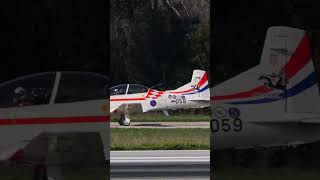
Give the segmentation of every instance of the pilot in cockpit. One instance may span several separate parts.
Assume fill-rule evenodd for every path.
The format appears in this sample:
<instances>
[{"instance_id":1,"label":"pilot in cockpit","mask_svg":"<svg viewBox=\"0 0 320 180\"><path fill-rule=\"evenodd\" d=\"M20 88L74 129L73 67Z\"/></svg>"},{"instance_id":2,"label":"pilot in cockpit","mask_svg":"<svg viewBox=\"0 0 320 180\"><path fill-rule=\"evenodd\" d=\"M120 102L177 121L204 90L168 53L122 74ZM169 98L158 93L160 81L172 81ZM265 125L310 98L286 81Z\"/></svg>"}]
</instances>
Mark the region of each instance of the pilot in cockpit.
<instances>
[{"instance_id":1,"label":"pilot in cockpit","mask_svg":"<svg viewBox=\"0 0 320 180\"><path fill-rule=\"evenodd\" d=\"M20 86L15 89L14 90L14 97L13 102L15 106L19 107L28 106L33 104L28 92L26 89Z\"/></svg>"},{"instance_id":2,"label":"pilot in cockpit","mask_svg":"<svg viewBox=\"0 0 320 180\"><path fill-rule=\"evenodd\" d=\"M21 107L33 105L37 105L46 104L48 100L48 95L47 91L43 88L33 88L31 92L28 91L24 88L20 86L15 89L14 90L14 97L13 102L17 107Z\"/></svg>"}]
</instances>

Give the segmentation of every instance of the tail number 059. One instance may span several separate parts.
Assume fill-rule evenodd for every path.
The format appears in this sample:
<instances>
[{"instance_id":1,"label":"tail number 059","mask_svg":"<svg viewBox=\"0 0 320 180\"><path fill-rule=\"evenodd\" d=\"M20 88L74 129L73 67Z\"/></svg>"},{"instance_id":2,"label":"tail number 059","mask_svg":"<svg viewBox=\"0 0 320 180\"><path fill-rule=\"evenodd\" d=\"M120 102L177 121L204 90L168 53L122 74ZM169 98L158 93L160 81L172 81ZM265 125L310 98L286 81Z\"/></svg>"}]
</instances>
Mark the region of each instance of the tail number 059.
<instances>
[{"instance_id":1,"label":"tail number 059","mask_svg":"<svg viewBox=\"0 0 320 180\"><path fill-rule=\"evenodd\" d=\"M227 118L225 119L220 119L222 120L215 119L211 119L210 128L213 133L215 133L221 131L221 130L225 132L233 131L238 132L242 131L243 127L242 120L238 118L229 119Z\"/></svg>"}]
</instances>

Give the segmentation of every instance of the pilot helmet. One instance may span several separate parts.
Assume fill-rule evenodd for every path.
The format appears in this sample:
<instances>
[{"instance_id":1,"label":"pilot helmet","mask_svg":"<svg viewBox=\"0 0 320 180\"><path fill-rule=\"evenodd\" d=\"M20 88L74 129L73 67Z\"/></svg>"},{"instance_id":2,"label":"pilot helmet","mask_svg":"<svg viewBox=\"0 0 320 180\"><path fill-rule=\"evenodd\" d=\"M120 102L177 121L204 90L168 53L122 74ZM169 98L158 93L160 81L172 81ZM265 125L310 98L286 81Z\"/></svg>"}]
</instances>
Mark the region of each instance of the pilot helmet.
<instances>
[{"instance_id":1,"label":"pilot helmet","mask_svg":"<svg viewBox=\"0 0 320 180\"><path fill-rule=\"evenodd\" d=\"M14 89L14 93L17 95L22 95L26 94L26 90L22 87L16 87L18 88Z\"/></svg>"}]
</instances>

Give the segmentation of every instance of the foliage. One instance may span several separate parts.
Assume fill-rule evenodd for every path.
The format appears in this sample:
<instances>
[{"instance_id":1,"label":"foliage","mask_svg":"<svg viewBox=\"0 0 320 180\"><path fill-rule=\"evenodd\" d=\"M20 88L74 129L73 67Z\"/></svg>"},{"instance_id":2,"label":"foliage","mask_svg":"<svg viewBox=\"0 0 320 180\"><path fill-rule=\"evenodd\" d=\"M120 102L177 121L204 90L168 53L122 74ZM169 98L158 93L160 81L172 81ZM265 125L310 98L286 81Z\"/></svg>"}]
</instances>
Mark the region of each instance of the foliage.
<instances>
[{"instance_id":1,"label":"foliage","mask_svg":"<svg viewBox=\"0 0 320 180\"><path fill-rule=\"evenodd\" d=\"M210 28L209 24L197 24L192 26L192 31L186 35L187 41L188 41L187 45L188 45L191 51L191 62L196 65L198 65L200 69L209 69L210 55Z\"/></svg>"},{"instance_id":2,"label":"foliage","mask_svg":"<svg viewBox=\"0 0 320 180\"><path fill-rule=\"evenodd\" d=\"M320 35L319 30L320 27L318 21L320 14L317 7L320 3L319 1L312 0L308 1L275 0L257 1L254 2L249 0L237 1L232 2L232 6L230 6L230 1L215 1L213 15L212 28L213 44L214 44L211 61L211 77L211 86L218 84L254 66L259 64L260 58L267 29L271 26L288 26L307 30L309 32L314 32L311 38L313 48L314 60L318 65L319 43L318 39Z\"/></svg>"},{"instance_id":3,"label":"foliage","mask_svg":"<svg viewBox=\"0 0 320 180\"><path fill-rule=\"evenodd\" d=\"M164 4L159 1L155 1L153 6L147 2L128 5L127 3L117 2L113 7L111 18L111 69L114 69L111 73L113 85L117 84L127 82L144 84L150 86L160 83L164 83L166 88L175 88L189 82L194 68L200 67L200 62L190 60L191 54L187 53L190 49L190 43L187 43L187 34L194 30L193 26L199 24L204 24L204 19L208 19L209 15L204 13L202 6L209 7L208 3L199 3L202 1L182 3L184 2L177 0L172 2L168 1ZM210 60L206 59L207 63ZM127 11L128 8L132 10Z\"/></svg>"}]
</instances>

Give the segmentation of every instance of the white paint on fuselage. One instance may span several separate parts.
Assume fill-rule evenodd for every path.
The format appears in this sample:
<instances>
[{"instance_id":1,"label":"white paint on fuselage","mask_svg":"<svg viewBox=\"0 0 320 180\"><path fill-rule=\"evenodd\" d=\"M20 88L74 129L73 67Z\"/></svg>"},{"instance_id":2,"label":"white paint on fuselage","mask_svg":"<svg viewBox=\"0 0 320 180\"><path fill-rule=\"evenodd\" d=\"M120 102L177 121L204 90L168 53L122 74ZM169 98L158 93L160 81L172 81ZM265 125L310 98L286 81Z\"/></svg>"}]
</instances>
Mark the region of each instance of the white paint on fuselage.
<instances>
[{"instance_id":1,"label":"white paint on fuselage","mask_svg":"<svg viewBox=\"0 0 320 180\"><path fill-rule=\"evenodd\" d=\"M0 139L0 160L7 160L8 156L20 149L24 147L37 136L43 133L70 133L95 132L100 134L104 148L105 158L109 159L109 108L109 100L93 100L89 101L70 103L66 103L43 105L21 107L17 107L2 109L0 109L0 120L12 121L12 123L0 125L0 130L1 134ZM105 122L85 122L61 123L57 122L52 124L41 123L41 118L62 118L75 117L80 119L92 116L98 116L106 118ZM28 119L32 121L33 118L37 119L38 123L24 124L19 124L20 119Z\"/></svg>"}]
</instances>

